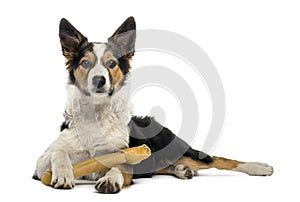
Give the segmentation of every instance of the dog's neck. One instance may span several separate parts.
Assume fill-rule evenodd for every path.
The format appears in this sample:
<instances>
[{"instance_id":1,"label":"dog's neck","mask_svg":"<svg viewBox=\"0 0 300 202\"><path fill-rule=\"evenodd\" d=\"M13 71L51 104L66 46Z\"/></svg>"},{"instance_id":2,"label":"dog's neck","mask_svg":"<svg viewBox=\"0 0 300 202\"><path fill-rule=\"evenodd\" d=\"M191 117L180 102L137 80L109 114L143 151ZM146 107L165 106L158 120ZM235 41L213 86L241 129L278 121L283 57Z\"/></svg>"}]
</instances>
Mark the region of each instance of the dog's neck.
<instances>
[{"instance_id":1,"label":"dog's neck","mask_svg":"<svg viewBox=\"0 0 300 202\"><path fill-rule=\"evenodd\" d=\"M101 97L84 95L78 88L73 85L67 85L68 95L68 99L65 110L65 123L71 128L76 128L76 130L84 147L89 150L92 156L115 151L128 146L129 136L128 124L131 119L131 113L129 100L130 90L129 84L126 83L117 91L111 96L103 96ZM114 151L106 151L105 145L109 144L105 142L111 142L111 137L118 141L113 142L114 146L110 145L109 149ZM96 151L97 149L102 151Z\"/></svg>"},{"instance_id":2,"label":"dog's neck","mask_svg":"<svg viewBox=\"0 0 300 202\"><path fill-rule=\"evenodd\" d=\"M81 92L76 86L67 84L68 97L65 109L66 117L67 121L71 119L77 118L89 120L89 121L103 119L107 118L113 114L118 115L119 119L124 119L125 115L130 117L131 113L129 100L130 92L130 87L128 83L127 83L120 89L111 96L104 96L100 97L94 96L88 96Z\"/></svg>"}]
</instances>

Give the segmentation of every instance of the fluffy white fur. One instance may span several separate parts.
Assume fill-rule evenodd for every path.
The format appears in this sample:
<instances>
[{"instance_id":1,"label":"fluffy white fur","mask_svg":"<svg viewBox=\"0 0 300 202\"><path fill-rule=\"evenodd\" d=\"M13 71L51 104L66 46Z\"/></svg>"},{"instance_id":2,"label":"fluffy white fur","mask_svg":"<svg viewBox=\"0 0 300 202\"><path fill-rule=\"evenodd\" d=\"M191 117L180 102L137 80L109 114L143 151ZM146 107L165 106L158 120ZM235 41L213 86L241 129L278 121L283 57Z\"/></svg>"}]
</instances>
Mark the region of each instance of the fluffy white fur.
<instances>
[{"instance_id":1,"label":"fluffy white fur","mask_svg":"<svg viewBox=\"0 0 300 202\"><path fill-rule=\"evenodd\" d=\"M129 131L128 126L131 116L129 100L129 85L126 81L124 86L120 89L112 96L102 96L95 94L91 96L85 96L73 85L68 85L68 99L65 111L65 117L69 128L62 131L57 140L52 143L48 149L38 160L36 170L37 177L40 178L46 170L52 170L53 174L51 185L55 187L73 188L74 182L72 168L72 163L95 156L110 153L128 147L129 137ZM118 178L122 178L117 183L123 183L123 175L119 172ZM99 175L93 175L89 178L95 180L104 174ZM116 177L118 172L114 172ZM121 188L122 184L118 184Z\"/></svg>"},{"instance_id":2,"label":"fluffy white fur","mask_svg":"<svg viewBox=\"0 0 300 202\"><path fill-rule=\"evenodd\" d=\"M272 175L273 171L273 167L272 167L265 163L257 162L248 162L246 163L239 164L235 169L234 167L233 171L235 171L242 172L252 176L268 176Z\"/></svg>"}]
</instances>

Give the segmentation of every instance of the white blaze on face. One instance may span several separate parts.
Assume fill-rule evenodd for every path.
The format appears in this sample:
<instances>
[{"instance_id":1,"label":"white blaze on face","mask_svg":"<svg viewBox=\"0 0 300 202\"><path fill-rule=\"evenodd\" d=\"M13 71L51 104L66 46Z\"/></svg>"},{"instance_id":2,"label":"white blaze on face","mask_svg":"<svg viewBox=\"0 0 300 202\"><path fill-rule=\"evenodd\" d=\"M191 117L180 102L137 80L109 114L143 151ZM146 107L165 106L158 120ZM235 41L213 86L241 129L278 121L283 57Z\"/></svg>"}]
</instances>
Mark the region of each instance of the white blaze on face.
<instances>
[{"instance_id":1,"label":"white blaze on face","mask_svg":"<svg viewBox=\"0 0 300 202\"><path fill-rule=\"evenodd\" d=\"M88 75L87 82L87 90L91 93L95 93L96 89L96 87L93 83L93 78L96 76L103 76L106 80L106 82L104 86L103 87L104 93L108 93L110 86L110 80L108 71L103 65L101 61L101 57L102 57L106 48L106 44L102 44L94 43L93 49L93 53L96 55L97 59L94 66L90 71Z\"/></svg>"}]
</instances>

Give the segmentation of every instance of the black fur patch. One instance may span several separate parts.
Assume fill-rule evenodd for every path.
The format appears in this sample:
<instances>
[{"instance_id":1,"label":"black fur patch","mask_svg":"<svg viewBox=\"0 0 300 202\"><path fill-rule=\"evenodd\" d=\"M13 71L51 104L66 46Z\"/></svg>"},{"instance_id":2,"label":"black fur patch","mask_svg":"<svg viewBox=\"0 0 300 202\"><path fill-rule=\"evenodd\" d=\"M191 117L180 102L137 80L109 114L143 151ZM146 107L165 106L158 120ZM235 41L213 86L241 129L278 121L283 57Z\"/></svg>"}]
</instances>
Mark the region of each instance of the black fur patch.
<instances>
[{"instance_id":1,"label":"black fur patch","mask_svg":"<svg viewBox=\"0 0 300 202\"><path fill-rule=\"evenodd\" d=\"M198 160L204 163L207 163L208 164L212 162L213 160L214 159L210 156L201 151L195 150L191 148L189 148L185 154L184 155L184 156L192 158L194 160Z\"/></svg>"},{"instance_id":2,"label":"black fur patch","mask_svg":"<svg viewBox=\"0 0 300 202\"><path fill-rule=\"evenodd\" d=\"M36 174L35 173L32 177L32 179L40 181L40 180Z\"/></svg>"},{"instance_id":3,"label":"black fur patch","mask_svg":"<svg viewBox=\"0 0 300 202\"><path fill-rule=\"evenodd\" d=\"M129 72L130 68L130 66L128 58L127 58L124 56L120 57L122 58L118 58L119 66L124 75L125 75Z\"/></svg>"},{"instance_id":4,"label":"black fur patch","mask_svg":"<svg viewBox=\"0 0 300 202\"><path fill-rule=\"evenodd\" d=\"M65 122L64 121L60 127L60 129L61 133L64 129L69 129L69 127L67 123Z\"/></svg>"},{"instance_id":5,"label":"black fur patch","mask_svg":"<svg viewBox=\"0 0 300 202\"><path fill-rule=\"evenodd\" d=\"M191 148L188 144L174 134L168 129L162 126L151 117L138 117L134 116L129 124L130 132L130 140L129 147L140 146L138 145L146 144L151 150L153 155L150 156L150 157L134 167L134 178L145 177L151 177L153 174L153 172L171 165L173 163L181 157L184 156L190 157L195 160L200 161L204 163L208 163L212 162L212 158L208 155L200 151L195 150ZM161 151L159 150L163 150L163 154L158 155L154 153Z\"/></svg>"}]
</instances>

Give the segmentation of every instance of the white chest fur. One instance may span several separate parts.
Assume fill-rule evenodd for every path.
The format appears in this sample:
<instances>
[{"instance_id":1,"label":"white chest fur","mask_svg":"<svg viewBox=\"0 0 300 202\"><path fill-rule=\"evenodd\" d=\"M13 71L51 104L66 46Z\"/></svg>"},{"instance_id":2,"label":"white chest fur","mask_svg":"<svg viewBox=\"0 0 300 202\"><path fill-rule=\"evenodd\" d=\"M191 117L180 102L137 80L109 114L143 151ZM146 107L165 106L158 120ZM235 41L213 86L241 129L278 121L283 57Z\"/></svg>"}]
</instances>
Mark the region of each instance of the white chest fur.
<instances>
[{"instance_id":1,"label":"white chest fur","mask_svg":"<svg viewBox=\"0 0 300 202\"><path fill-rule=\"evenodd\" d=\"M83 148L89 152L91 156L101 155L117 151L128 146L129 140L129 131L128 126L131 116L128 98L126 85L121 92L111 97L102 97L100 102L96 102L95 97L91 97L82 96L80 92L75 88L68 89L69 93L68 103L67 103L65 116L70 128L75 128Z\"/></svg>"}]
</instances>

